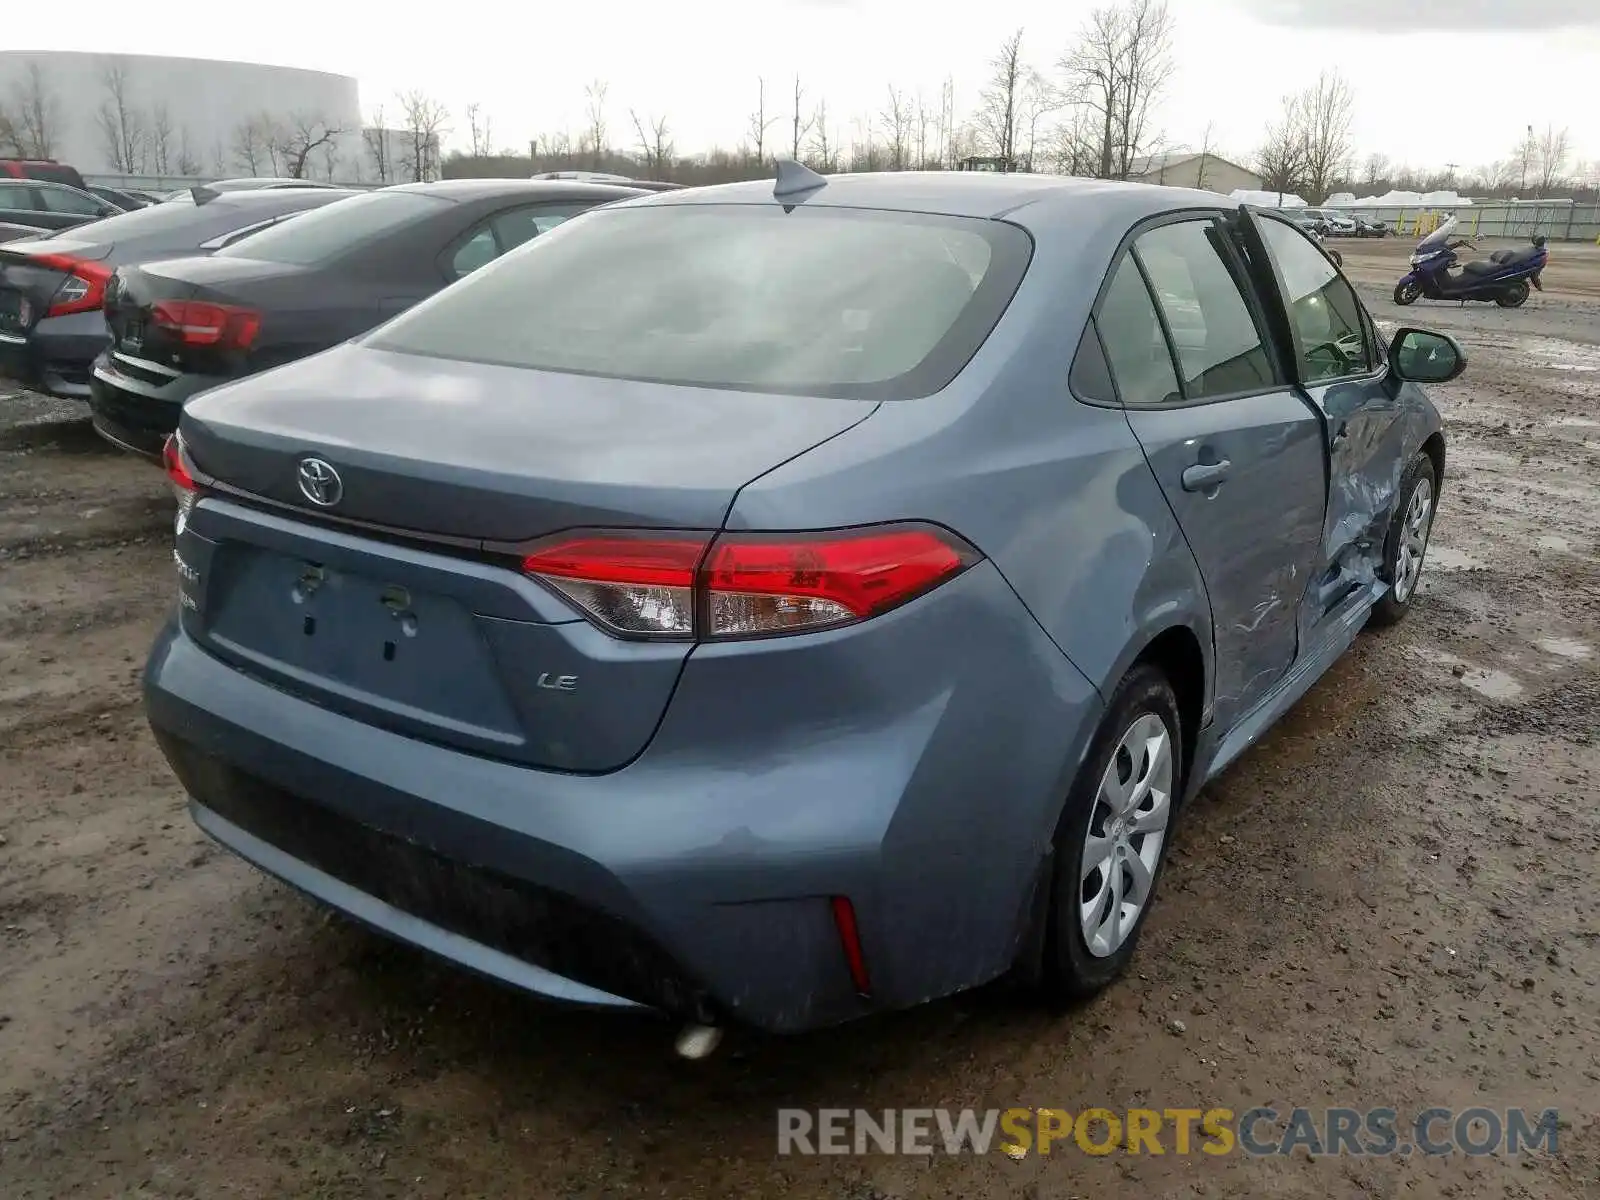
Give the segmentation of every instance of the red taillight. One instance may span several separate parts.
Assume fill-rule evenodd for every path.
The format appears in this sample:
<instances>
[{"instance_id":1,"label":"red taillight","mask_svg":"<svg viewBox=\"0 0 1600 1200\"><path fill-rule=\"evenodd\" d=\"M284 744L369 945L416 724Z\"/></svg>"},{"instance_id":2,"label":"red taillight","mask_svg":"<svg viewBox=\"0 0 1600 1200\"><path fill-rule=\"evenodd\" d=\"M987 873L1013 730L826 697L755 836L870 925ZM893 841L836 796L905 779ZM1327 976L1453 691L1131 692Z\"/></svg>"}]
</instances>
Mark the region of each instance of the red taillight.
<instances>
[{"instance_id":1,"label":"red taillight","mask_svg":"<svg viewBox=\"0 0 1600 1200\"><path fill-rule=\"evenodd\" d=\"M526 557L522 569L552 586L606 629L629 636L687 638L732 638L812 631L861 621L901 605L960 573L979 557L971 547L938 527L909 524L811 533L725 533L721 535L600 531L561 535Z\"/></svg>"},{"instance_id":2,"label":"red taillight","mask_svg":"<svg viewBox=\"0 0 1600 1200\"><path fill-rule=\"evenodd\" d=\"M184 345L200 347L219 346L226 349L247 350L252 346L260 329L261 315L253 310L212 302L166 300L153 305L151 321L154 326L174 336Z\"/></svg>"},{"instance_id":3,"label":"red taillight","mask_svg":"<svg viewBox=\"0 0 1600 1200\"><path fill-rule=\"evenodd\" d=\"M100 263L67 255L30 256L36 265L68 273L67 277L58 287L50 302L46 314L49 318L99 310L103 306L105 286L111 275L111 269Z\"/></svg>"},{"instance_id":4,"label":"red taillight","mask_svg":"<svg viewBox=\"0 0 1600 1200\"><path fill-rule=\"evenodd\" d=\"M168 436L163 446L162 461L177 503L175 530L179 535L183 532L188 518L200 495L201 490L190 469L180 436L176 433Z\"/></svg>"},{"instance_id":5,"label":"red taillight","mask_svg":"<svg viewBox=\"0 0 1600 1200\"><path fill-rule=\"evenodd\" d=\"M845 896L833 896L831 902L833 915L850 974L856 990L861 996L871 996L870 980L866 966L854 909L851 901Z\"/></svg>"}]
</instances>

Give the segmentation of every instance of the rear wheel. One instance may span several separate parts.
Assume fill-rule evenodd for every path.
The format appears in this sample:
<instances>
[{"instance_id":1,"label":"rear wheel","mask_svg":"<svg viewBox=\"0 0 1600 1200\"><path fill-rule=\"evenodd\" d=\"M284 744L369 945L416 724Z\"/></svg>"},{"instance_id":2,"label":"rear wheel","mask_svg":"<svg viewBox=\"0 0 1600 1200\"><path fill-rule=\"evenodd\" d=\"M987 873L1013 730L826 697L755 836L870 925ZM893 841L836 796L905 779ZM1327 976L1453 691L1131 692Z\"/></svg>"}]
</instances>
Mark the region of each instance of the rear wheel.
<instances>
[{"instance_id":1,"label":"rear wheel","mask_svg":"<svg viewBox=\"0 0 1600 1200\"><path fill-rule=\"evenodd\" d=\"M1525 303L1529 296L1530 290L1528 283L1524 280L1518 280L1502 291L1496 297L1496 302L1499 306L1507 308L1516 308Z\"/></svg>"},{"instance_id":2,"label":"rear wheel","mask_svg":"<svg viewBox=\"0 0 1600 1200\"><path fill-rule=\"evenodd\" d=\"M1069 796L1057 831L1044 977L1047 994L1056 1002L1086 998L1113 982L1130 960L1151 905L1167 847L1183 777L1181 729L1175 695L1165 677L1152 666L1137 666L1118 686Z\"/></svg>"},{"instance_id":3,"label":"rear wheel","mask_svg":"<svg viewBox=\"0 0 1600 1200\"><path fill-rule=\"evenodd\" d=\"M1414 281L1401 282L1396 286L1393 296L1394 303L1401 306L1409 306L1417 300L1421 293L1421 285Z\"/></svg>"}]
</instances>

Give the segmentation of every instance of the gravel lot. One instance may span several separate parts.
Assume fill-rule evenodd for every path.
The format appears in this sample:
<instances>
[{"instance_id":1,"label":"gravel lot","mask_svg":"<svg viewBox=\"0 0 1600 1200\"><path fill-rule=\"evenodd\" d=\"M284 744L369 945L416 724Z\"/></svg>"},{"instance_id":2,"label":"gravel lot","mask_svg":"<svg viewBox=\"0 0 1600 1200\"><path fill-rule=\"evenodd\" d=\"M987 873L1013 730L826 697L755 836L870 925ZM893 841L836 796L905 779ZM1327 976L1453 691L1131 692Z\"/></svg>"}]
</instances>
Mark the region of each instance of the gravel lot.
<instances>
[{"instance_id":1,"label":"gravel lot","mask_svg":"<svg viewBox=\"0 0 1600 1200\"><path fill-rule=\"evenodd\" d=\"M441 966L328 916L209 844L194 828L142 719L137 684L147 645L173 598L169 500L159 471L100 446L76 408L0 392L0 1197L190 1196L299 1197L793 1197L1600 1196L1600 908L1594 895L1600 820L1600 252L1554 245L1545 292L1520 311L1390 303L1409 241L1341 246L1379 321L1428 324L1458 333L1473 359L1465 377L1437 392L1451 439L1443 502L1416 612L1397 629L1364 638L1265 741L1207 791L1183 829L1133 977L1073 1015L1052 1018L1000 988L801 1040L735 1036L706 1063L676 1062L664 1024L554 1010ZM1246 1107L1269 1105L1560 1107L1559 1152L1515 1159L1173 1157L775 1158L775 1107Z\"/></svg>"}]
</instances>

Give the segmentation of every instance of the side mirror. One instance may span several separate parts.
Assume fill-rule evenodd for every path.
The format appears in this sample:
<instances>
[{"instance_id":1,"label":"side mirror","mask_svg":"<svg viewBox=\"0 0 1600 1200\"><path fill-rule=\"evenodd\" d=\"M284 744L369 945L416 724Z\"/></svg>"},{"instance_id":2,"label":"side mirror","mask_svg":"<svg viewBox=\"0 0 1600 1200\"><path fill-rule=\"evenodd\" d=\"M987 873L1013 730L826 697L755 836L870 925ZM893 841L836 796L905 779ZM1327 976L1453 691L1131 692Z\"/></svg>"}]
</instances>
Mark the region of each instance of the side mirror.
<instances>
[{"instance_id":1,"label":"side mirror","mask_svg":"<svg viewBox=\"0 0 1600 1200\"><path fill-rule=\"evenodd\" d=\"M1403 328L1397 331L1390 345L1388 357L1391 369L1398 378L1405 381L1430 384L1447 382L1459 376L1467 367L1467 356L1457 341L1445 334L1414 328Z\"/></svg>"}]
</instances>

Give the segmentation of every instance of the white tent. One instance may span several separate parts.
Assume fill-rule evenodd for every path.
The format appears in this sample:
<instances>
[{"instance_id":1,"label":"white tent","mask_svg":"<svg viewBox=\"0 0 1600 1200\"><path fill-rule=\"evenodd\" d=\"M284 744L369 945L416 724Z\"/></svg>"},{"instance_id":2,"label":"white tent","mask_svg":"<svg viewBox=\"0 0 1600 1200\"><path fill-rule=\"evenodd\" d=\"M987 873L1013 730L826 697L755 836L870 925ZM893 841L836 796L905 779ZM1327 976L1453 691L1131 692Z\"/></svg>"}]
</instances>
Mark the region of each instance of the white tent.
<instances>
[{"instance_id":1,"label":"white tent","mask_svg":"<svg viewBox=\"0 0 1600 1200\"><path fill-rule=\"evenodd\" d=\"M1341 202L1345 205L1364 208L1414 208L1449 209L1470 206L1472 201L1453 191L1438 191L1423 193L1412 191L1391 191L1381 196L1371 196Z\"/></svg>"},{"instance_id":2,"label":"white tent","mask_svg":"<svg viewBox=\"0 0 1600 1200\"><path fill-rule=\"evenodd\" d=\"M1230 199L1239 203L1261 208L1302 208L1307 206L1307 202L1298 195L1278 192L1236 189L1230 193Z\"/></svg>"}]
</instances>

